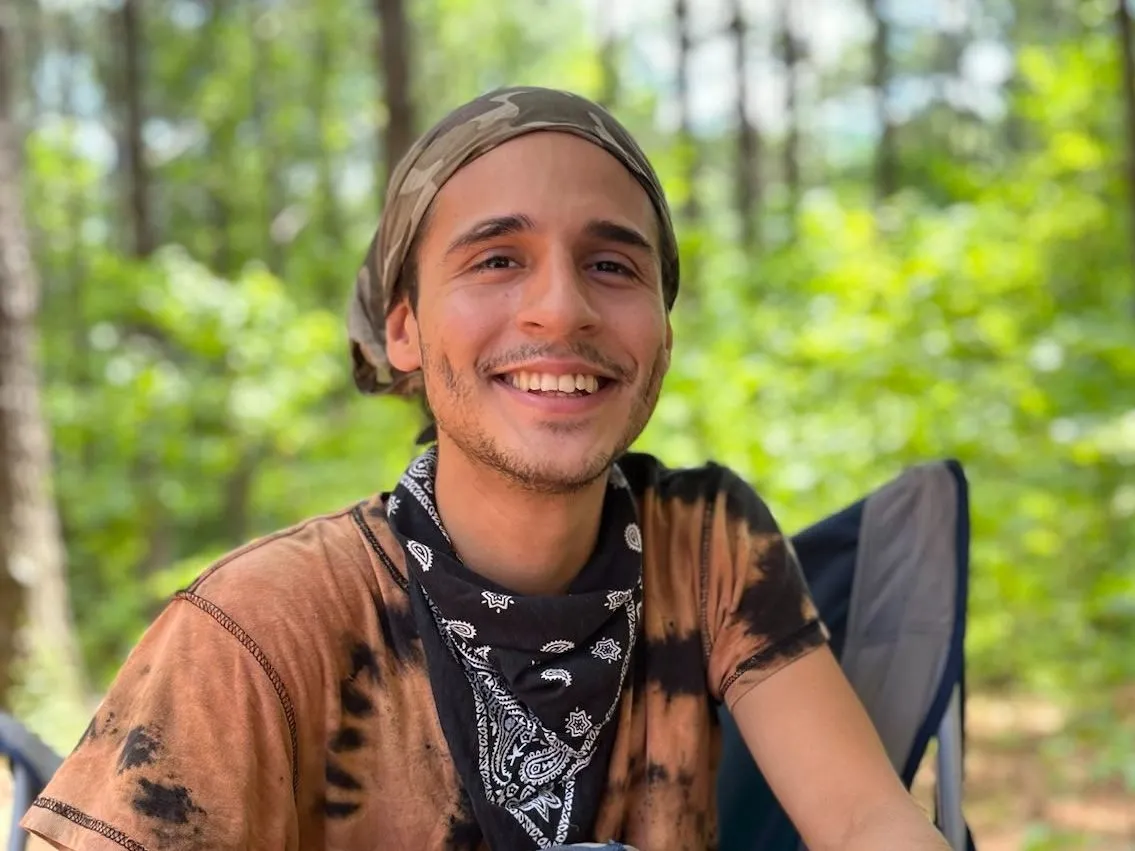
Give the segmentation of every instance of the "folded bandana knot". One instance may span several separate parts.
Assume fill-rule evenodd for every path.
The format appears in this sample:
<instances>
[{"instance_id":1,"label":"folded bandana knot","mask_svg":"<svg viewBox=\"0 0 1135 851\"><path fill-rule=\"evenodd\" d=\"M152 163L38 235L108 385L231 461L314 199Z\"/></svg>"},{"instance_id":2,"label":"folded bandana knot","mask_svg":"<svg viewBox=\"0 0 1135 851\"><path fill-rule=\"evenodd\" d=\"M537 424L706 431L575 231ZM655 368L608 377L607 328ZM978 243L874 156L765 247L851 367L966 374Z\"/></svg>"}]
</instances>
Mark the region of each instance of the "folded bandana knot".
<instances>
[{"instance_id":1,"label":"folded bandana knot","mask_svg":"<svg viewBox=\"0 0 1135 851\"><path fill-rule=\"evenodd\" d=\"M677 297L679 278L678 248L662 184L649 161L627 130L603 108L583 97L564 91L532 87L499 88L479 97L450 113L416 142L392 172L380 223L357 277L347 316L355 382L362 392L416 395L422 388L420 371L405 374L394 368L387 359L385 324L387 314L401 294L402 276L421 223L438 191L461 167L507 141L537 131L566 132L588 140L617 158L645 189L659 218L663 294L668 309Z\"/></svg>"}]
</instances>

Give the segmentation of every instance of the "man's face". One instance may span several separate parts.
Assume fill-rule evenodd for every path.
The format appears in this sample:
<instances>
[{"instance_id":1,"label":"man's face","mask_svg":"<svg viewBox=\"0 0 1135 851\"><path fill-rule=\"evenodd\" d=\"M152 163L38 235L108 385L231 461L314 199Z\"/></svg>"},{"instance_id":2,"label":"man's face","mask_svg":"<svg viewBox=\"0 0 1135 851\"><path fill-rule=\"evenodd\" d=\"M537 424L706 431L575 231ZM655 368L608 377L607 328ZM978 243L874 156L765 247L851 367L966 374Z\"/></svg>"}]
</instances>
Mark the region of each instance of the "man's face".
<instances>
[{"instance_id":1,"label":"man's face","mask_svg":"<svg viewBox=\"0 0 1135 851\"><path fill-rule=\"evenodd\" d=\"M552 493L571 492L597 479L643 430L654 408L669 361L671 330L660 287L658 220L646 192L616 159L588 141L562 133L538 132L509 141L457 171L434 199L418 253L418 304L414 311L404 299L387 319L388 353L393 366L405 371L422 368L428 401L436 418L442 456L452 447L530 490Z\"/></svg>"}]
</instances>

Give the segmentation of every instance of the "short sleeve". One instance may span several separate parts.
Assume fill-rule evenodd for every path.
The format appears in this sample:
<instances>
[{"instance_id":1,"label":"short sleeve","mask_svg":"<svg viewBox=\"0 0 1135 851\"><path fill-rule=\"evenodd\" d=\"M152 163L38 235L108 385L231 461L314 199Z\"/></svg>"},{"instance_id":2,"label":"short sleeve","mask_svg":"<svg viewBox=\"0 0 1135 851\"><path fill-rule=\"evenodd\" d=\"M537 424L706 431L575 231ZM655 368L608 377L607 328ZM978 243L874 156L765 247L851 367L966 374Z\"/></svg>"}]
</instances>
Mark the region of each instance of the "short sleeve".
<instances>
[{"instance_id":1,"label":"short sleeve","mask_svg":"<svg viewBox=\"0 0 1135 851\"><path fill-rule=\"evenodd\" d=\"M76 747L25 816L21 826L55 846L72 851L106 851L172 849L179 851L254 849L297 849L297 824L293 790L293 735L278 686L262 652L236 621L209 601L191 594L181 594L166 607L129 656Z\"/></svg>"},{"instance_id":2,"label":"short sleeve","mask_svg":"<svg viewBox=\"0 0 1135 851\"><path fill-rule=\"evenodd\" d=\"M828 642L828 635L812 599L791 543L783 534L768 507L747 483L726 470L706 532L708 545L703 577L705 620L709 648L708 685L713 698L724 701L730 710L747 691L785 666Z\"/></svg>"}]
</instances>

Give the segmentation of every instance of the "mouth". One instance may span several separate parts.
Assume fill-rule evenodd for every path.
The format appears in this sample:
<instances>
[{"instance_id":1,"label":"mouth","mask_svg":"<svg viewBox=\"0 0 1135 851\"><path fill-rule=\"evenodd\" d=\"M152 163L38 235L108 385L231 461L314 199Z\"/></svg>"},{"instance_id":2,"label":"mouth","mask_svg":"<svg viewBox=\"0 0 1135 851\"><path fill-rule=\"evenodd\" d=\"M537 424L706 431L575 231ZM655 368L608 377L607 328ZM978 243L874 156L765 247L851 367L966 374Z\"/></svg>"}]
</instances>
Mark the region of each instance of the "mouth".
<instances>
[{"instance_id":1,"label":"mouth","mask_svg":"<svg viewBox=\"0 0 1135 851\"><path fill-rule=\"evenodd\" d=\"M535 397L554 398L585 398L595 395L615 383L614 379L593 373L555 374L521 370L495 375L494 380L507 386Z\"/></svg>"}]
</instances>

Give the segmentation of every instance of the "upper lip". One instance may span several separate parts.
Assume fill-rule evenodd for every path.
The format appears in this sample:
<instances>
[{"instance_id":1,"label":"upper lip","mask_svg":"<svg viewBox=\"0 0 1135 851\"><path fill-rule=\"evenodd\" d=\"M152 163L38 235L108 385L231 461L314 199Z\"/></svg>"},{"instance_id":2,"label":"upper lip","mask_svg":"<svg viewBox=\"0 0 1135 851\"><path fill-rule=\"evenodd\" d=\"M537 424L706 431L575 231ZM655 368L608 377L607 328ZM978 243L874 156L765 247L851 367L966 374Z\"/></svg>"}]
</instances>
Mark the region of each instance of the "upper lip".
<instances>
[{"instance_id":1,"label":"upper lip","mask_svg":"<svg viewBox=\"0 0 1135 851\"><path fill-rule=\"evenodd\" d=\"M591 375L610 380L616 377L608 371L589 363L576 360L537 360L510 366L506 369L497 371L495 375L502 376L522 372L556 375Z\"/></svg>"}]
</instances>

